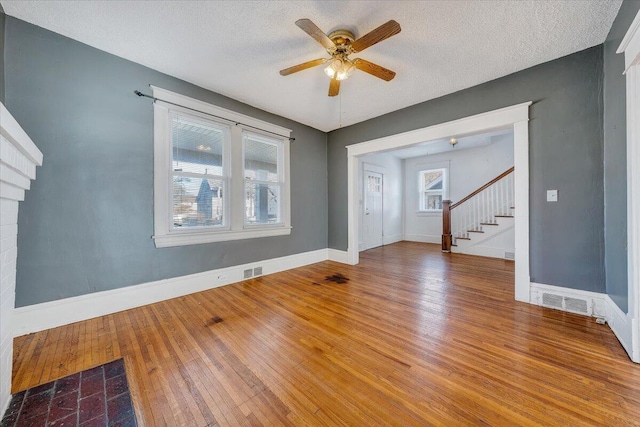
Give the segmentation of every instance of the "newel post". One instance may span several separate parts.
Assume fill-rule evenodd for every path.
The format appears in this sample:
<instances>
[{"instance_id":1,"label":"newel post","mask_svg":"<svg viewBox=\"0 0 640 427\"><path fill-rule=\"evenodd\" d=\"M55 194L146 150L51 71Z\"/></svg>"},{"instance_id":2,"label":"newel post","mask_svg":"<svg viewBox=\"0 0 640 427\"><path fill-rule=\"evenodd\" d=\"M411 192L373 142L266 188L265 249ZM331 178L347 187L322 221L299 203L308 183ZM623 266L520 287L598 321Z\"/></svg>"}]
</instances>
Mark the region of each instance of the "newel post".
<instances>
[{"instance_id":1,"label":"newel post","mask_svg":"<svg viewBox=\"0 0 640 427\"><path fill-rule=\"evenodd\" d=\"M443 217L442 252L451 252L452 237L451 230L451 212L450 208L451 204L451 200L442 200L443 208L442 210L443 214L442 219Z\"/></svg>"}]
</instances>

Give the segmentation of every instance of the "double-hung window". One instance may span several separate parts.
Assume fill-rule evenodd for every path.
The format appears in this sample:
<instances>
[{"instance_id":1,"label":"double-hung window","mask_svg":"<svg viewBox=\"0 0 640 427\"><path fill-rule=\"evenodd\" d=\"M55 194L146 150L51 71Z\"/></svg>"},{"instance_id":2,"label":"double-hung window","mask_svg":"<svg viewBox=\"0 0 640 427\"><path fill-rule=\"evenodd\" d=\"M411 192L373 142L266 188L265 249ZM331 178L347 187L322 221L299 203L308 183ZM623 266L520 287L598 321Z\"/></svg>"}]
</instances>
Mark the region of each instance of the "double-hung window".
<instances>
[{"instance_id":1,"label":"double-hung window","mask_svg":"<svg viewBox=\"0 0 640 427\"><path fill-rule=\"evenodd\" d=\"M281 196L284 183L282 169L283 146L282 141L246 131L243 134L243 154L245 189L246 191L244 220L246 225L282 224L281 208Z\"/></svg>"},{"instance_id":2,"label":"double-hung window","mask_svg":"<svg viewBox=\"0 0 640 427\"><path fill-rule=\"evenodd\" d=\"M428 169L419 171L419 212L442 212L442 202L446 194L447 176L447 168L439 168L435 169Z\"/></svg>"},{"instance_id":3,"label":"double-hung window","mask_svg":"<svg viewBox=\"0 0 640 427\"><path fill-rule=\"evenodd\" d=\"M230 146L231 130L229 125L219 123L175 112L170 112L171 128L171 167L172 181L170 191L172 196L171 205L171 230L196 227L208 227L214 229L229 229L228 207L229 171L228 153Z\"/></svg>"},{"instance_id":4,"label":"double-hung window","mask_svg":"<svg viewBox=\"0 0 640 427\"><path fill-rule=\"evenodd\" d=\"M154 97L159 98L154 105L154 240L157 247L164 247L291 234L290 209L289 140L290 130L161 89L153 87Z\"/></svg>"}]
</instances>

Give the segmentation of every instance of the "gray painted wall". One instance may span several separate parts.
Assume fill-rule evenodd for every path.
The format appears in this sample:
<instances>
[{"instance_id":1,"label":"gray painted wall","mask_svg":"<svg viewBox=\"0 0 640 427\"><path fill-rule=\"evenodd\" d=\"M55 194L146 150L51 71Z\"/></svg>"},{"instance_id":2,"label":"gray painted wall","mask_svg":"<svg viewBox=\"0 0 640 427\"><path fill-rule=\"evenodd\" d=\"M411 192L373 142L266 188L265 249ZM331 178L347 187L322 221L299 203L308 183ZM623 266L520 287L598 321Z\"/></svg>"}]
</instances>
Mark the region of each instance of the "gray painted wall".
<instances>
[{"instance_id":1,"label":"gray painted wall","mask_svg":"<svg viewBox=\"0 0 640 427\"><path fill-rule=\"evenodd\" d=\"M626 87L624 74L624 55L617 55L616 51L634 18L640 9L640 1L625 0L622 5L604 44L604 187L605 209L605 242L606 292L623 311L628 311L627 243L627 209L626 126Z\"/></svg>"},{"instance_id":2,"label":"gray painted wall","mask_svg":"<svg viewBox=\"0 0 640 427\"><path fill-rule=\"evenodd\" d=\"M603 111L602 94L603 72L603 48L598 46L493 81L387 114L328 134L329 197L329 247L342 250L347 249L347 176L346 145L420 128L528 101L534 101L530 113L530 255L531 279L536 282L598 292L605 292L604 254L603 141ZM545 201L547 189L559 189L559 202L550 204Z\"/></svg>"},{"instance_id":3,"label":"gray painted wall","mask_svg":"<svg viewBox=\"0 0 640 427\"><path fill-rule=\"evenodd\" d=\"M6 16L1 5L0 6L0 102L4 103L5 99L5 72L4 61L5 39L5 26Z\"/></svg>"},{"instance_id":4,"label":"gray painted wall","mask_svg":"<svg viewBox=\"0 0 640 427\"><path fill-rule=\"evenodd\" d=\"M261 260L293 254L327 247L327 196L326 133L265 112L8 16L6 23L6 106L44 154L44 165L38 169L38 177L20 209L16 298L17 307ZM151 102L134 96L133 89L149 92L148 83L292 129L296 141L291 148L292 234L287 236L160 249L156 249L151 238L153 231L153 108Z\"/></svg>"}]
</instances>

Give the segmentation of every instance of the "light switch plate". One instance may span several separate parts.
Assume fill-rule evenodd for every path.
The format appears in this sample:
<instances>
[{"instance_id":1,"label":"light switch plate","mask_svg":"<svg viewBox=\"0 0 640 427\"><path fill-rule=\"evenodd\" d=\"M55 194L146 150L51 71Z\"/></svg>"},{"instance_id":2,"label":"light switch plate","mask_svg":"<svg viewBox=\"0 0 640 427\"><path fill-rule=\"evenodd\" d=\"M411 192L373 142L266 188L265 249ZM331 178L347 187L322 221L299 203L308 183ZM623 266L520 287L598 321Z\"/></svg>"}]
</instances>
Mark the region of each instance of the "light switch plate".
<instances>
[{"instance_id":1,"label":"light switch plate","mask_svg":"<svg viewBox=\"0 0 640 427\"><path fill-rule=\"evenodd\" d=\"M558 191L556 190L547 190L547 202L557 202L558 200Z\"/></svg>"}]
</instances>

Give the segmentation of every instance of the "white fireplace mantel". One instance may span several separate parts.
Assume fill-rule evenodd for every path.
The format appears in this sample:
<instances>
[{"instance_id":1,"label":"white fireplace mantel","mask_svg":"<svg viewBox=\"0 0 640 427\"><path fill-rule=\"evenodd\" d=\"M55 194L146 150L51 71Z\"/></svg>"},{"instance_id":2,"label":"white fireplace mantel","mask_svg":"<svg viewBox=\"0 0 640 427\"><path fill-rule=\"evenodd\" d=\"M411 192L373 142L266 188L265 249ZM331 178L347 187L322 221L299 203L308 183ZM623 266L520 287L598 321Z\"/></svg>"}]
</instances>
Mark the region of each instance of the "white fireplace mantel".
<instances>
[{"instance_id":1,"label":"white fireplace mantel","mask_svg":"<svg viewBox=\"0 0 640 427\"><path fill-rule=\"evenodd\" d=\"M2 103L0 103L0 418L4 413L9 403L11 392L11 383L13 340L13 319L15 300L18 218L19 201L24 200L25 191L30 189L31 181L36 178L36 167L42 165L43 155L26 133Z\"/></svg>"}]
</instances>

